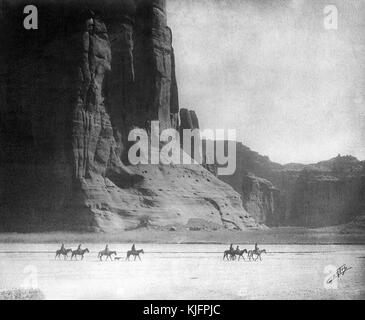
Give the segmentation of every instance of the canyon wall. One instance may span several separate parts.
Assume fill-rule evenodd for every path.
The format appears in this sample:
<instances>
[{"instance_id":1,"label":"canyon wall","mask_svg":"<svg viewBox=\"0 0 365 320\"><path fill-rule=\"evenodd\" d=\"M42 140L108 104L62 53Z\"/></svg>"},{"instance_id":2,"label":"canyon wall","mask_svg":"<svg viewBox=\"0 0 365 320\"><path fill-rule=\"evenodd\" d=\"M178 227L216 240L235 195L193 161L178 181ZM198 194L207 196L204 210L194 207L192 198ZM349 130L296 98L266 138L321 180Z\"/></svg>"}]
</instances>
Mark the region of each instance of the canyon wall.
<instances>
[{"instance_id":1,"label":"canyon wall","mask_svg":"<svg viewBox=\"0 0 365 320\"><path fill-rule=\"evenodd\" d=\"M161 130L168 128L180 129L178 89L175 71L175 56L172 44L172 33L168 26L164 0L83 0L36 0L31 3L37 6L39 15L39 30L27 30L23 28L23 9L28 3L22 0L0 0L2 46L0 50L0 143L2 150L0 158L0 231L86 230L91 231L116 231L144 227L166 227L172 225L188 225L190 221L200 221L203 227L243 229L259 226L243 208L237 192L199 165L129 165L128 150L132 143L128 139L129 130L136 128L149 130L151 121L159 120Z\"/></svg>"},{"instance_id":2,"label":"canyon wall","mask_svg":"<svg viewBox=\"0 0 365 320\"><path fill-rule=\"evenodd\" d=\"M365 163L350 156L338 156L330 160L308 165L298 164L281 165L270 161L270 159L255 152L240 143L237 143L237 168L235 174L228 176L221 176L220 179L228 183L241 195L244 207L258 222L262 222L270 226L291 226L322 227L348 223L357 219L365 214Z\"/></svg>"},{"instance_id":3,"label":"canyon wall","mask_svg":"<svg viewBox=\"0 0 365 320\"><path fill-rule=\"evenodd\" d=\"M280 191L273 186L271 182L265 179L257 177L251 174L248 174L242 177L242 201L245 209L255 218L257 222L270 226L276 225L278 224L277 219L280 213L281 208L280 199Z\"/></svg>"}]
</instances>

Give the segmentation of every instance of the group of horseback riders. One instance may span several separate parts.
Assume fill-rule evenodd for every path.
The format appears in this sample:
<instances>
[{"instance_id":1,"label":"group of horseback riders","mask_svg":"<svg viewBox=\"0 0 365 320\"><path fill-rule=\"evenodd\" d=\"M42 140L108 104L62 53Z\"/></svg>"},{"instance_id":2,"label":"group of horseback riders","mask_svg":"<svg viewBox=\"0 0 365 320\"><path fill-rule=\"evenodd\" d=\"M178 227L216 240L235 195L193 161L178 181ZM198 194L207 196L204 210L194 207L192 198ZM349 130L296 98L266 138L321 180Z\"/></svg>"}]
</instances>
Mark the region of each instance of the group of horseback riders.
<instances>
[{"instance_id":1,"label":"group of horseback riders","mask_svg":"<svg viewBox=\"0 0 365 320\"><path fill-rule=\"evenodd\" d=\"M266 249L260 250L257 243L255 243L255 247L253 250L249 250L245 249L241 250L237 244L236 248L235 250L233 244L231 244L229 250L224 251L223 259L231 260L235 260L237 255L239 261L242 257L242 259L245 260L243 254L246 253L249 260L251 261L251 259L256 261L259 258L261 261L261 255L262 253L266 253ZM255 256L256 258L253 257Z\"/></svg>"},{"instance_id":2,"label":"group of horseback riders","mask_svg":"<svg viewBox=\"0 0 365 320\"><path fill-rule=\"evenodd\" d=\"M68 256L68 253L72 253L71 256L71 260L72 260L74 256L77 260L77 256L80 255L83 260L85 252L89 253L89 251L87 248L83 249L81 249L82 244L79 244L76 250L68 249L66 249L64 243L62 243L60 249L56 251L56 255L55 258L60 258L61 255L63 255L65 260ZM117 255L116 251L113 251L109 250L109 247L107 243L105 249L98 253L98 257L101 261L103 256L104 256L108 257L106 259L110 258L111 259L112 255ZM141 260L139 256L140 253L144 253L144 251L142 250L136 250L135 244L133 244L130 251L127 252L127 257L125 258L129 260L129 255L133 255ZM117 261L121 258L116 257Z\"/></svg>"},{"instance_id":3,"label":"group of horseback riders","mask_svg":"<svg viewBox=\"0 0 365 320\"><path fill-rule=\"evenodd\" d=\"M239 251L240 251L239 245L236 246L236 249L233 248L233 244L231 242L229 250L230 252ZM256 243L255 242L255 247L254 251L258 252L259 250L258 244Z\"/></svg>"},{"instance_id":4,"label":"group of horseback riders","mask_svg":"<svg viewBox=\"0 0 365 320\"><path fill-rule=\"evenodd\" d=\"M247 257L250 261L252 260L256 261L258 259L262 260L261 255L262 253L266 253L266 249L260 250L257 243L255 243L255 247L253 250L249 250L245 249L241 250L238 245L234 248L233 244L230 244L230 248L224 252L223 259L231 260L235 260L237 255L239 261L241 259L245 260L243 253L247 253ZM88 248L82 249L80 243L76 250L68 249L65 248L64 243L62 243L61 247L58 251L57 249L55 258L60 258L61 255L63 255L65 260L68 256L68 253L71 253L71 261L74 257L77 261L77 256L81 256L81 261L84 257L84 254L89 252ZM110 259L111 261L114 255L115 260L119 260L122 258L117 256L117 251L110 251L107 243L105 249L98 253L98 257L101 261L103 256L106 256L106 260ZM135 244L132 244L131 250L127 251L126 260L129 260L130 256L133 255L135 261L137 257L141 260L140 255L144 253L143 249L139 250L136 249Z\"/></svg>"}]
</instances>

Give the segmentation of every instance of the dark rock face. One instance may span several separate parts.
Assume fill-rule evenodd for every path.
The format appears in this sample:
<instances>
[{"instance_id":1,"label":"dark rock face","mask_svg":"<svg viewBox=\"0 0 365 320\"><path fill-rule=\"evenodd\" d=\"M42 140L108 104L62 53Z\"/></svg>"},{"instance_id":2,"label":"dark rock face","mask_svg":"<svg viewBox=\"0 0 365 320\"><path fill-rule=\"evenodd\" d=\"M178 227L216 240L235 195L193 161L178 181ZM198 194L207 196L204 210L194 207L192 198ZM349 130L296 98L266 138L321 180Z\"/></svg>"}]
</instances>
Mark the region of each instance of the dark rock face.
<instances>
[{"instance_id":1,"label":"dark rock face","mask_svg":"<svg viewBox=\"0 0 365 320\"><path fill-rule=\"evenodd\" d=\"M166 23L165 0L87 0L83 1L67 0L32 1L39 11L39 30L23 29L23 7L29 3L23 0L0 0L0 17L2 46L0 50L0 144L2 148L0 159L0 206L1 230L19 231L63 229L112 231L135 228L147 222L158 225L188 222L191 217L211 221L224 227L241 229L257 225L242 208L237 193L199 166L169 170L160 166L130 166L127 161L128 133L134 127L146 128L154 120L159 120L161 129L170 128L179 129L179 106L171 32ZM185 183L176 184L184 176ZM196 126L196 116L193 121Z\"/></svg>"},{"instance_id":2,"label":"dark rock face","mask_svg":"<svg viewBox=\"0 0 365 320\"><path fill-rule=\"evenodd\" d=\"M196 114L194 110L190 110L182 108L180 111L180 122L181 120L180 128L181 130L186 129L194 130L195 129L199 129L199 122Z\"/></svg>"},{"instance_id":3,"label":"dark rock face","mask_svg":"<svg viewBox=\"0 0 365 320\"><path fill-rule=\"evenodd\" d=\"M235 174L231 176L221 176L220 179L228 183L242 196L244 208L260 222L265 221L268 226L299 226L316 227L329 226L348 222L364 214L365 202L365 164L352 156L337 157L330 160L309 165L295 164L281 165L270 161L268 157L262 156L237 142L237 168ZM277 191L270 192L272 185ZM257 177L253 179L251 173Z\"/></svg>"},{"instance_id":4,"label":"dark rock face","mask_svg":"<svg viewBox=\"0 0 365 320\"><path fill-rule=\"evenodd\" d=\"M198 149L201 147L201 139L199 131L195 129L199 129L199 122L196 114L194 110L190 110L183 108L180 111L180 135L181 147L183 151L187 154L193 159L198 161L201 159L198 157L194 157L195 148L197 145ZM184 130L192 134L190 141L190 146L184 145L184 139L186 144L188 138L184 136Z\"/></svg>"},{"instance_id":5,"label":"dark rock face","mask_svg":"<svg viewBox=\"0 0 365 320\"><path fill-rule=\"evenodd\" d=\"M255 177L255 176L250 174L243 177L242 182L242 199L244 207L251 215L258 222L269 226L278 225L276 220L279 215L281 209L280 205L280 191L273 186L271 182L262 178Z\"/></svg>"},{"instance_id":6,"label":"dark rock face","mask_svg":"<svg viewBox=\"0 0 365 320\"><path fill-rule=\"evenodd\" d=\"M322 173L318 173L303 171L297 180L293 192L291 202L291 213L288 223L292 224L310 226L327 226L341 224L351 221L361 214L360 208L364 197L362 189L365 184L365 177L357 177L353 176L343 177L337 177L334 175L325 175Z\"/></svg>"},{"instance_id":7,"label":"dark rock face","mask_svg":"<svg viewBox=\"0 0 365 320\"><path fill-rule=\"evenodd\" d=\"M191 156L195 160L200 162L204 168L217 177L217 167L211 162L207 161L206 152L206 141L201 139L200 132L195 129L200 129L199 122L198 118L195 111L182 108L180 111L180 130L181 144L185 152ZM183 130L186 129L191 130L191 132L196 131L196 135L193 135L191 142L191 148L186 149L183 145ZM198 157L194 157L195 145L201 150L201 155ZM196 139L196 141L193 140Z\"/></svg>"}]
</instances>

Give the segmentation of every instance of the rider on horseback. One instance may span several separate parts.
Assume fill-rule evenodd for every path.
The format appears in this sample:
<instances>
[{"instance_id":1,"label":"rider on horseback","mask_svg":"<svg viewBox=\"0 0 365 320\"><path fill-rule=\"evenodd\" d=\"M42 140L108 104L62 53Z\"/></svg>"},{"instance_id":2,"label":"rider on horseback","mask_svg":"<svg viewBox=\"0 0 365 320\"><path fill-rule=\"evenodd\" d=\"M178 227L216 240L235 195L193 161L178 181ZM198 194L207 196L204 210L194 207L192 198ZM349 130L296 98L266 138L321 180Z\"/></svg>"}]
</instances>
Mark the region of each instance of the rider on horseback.
<instances>
[{"instance_id":1,"label":"rider on horseback","mask_svg":"<svg viewBox=\"0 0 365 320\"><path fill-rule=\"evenodd\" d=\"M136 251L134 242L131 249L132 252L135 252Z\"/></svg>"},{"instance_id":2,"label":"rider on horseback","mask_svg":"<svg viewBox=\"0 0 365 320\"><path fill-rule=\"evenodd\" d=\"M257 243L255 243L255 247L254 251L257 252L259 252L259 248Z\"/></svg>"},{"instance_id":3,"label":"rider on horseback","mask_svg":"<svg viewBox=\"0 0 365 320\"><path fill-rule=\"evenodd\" d=\"M61 246L60 251L63 252L65 251L64 243L62 243Z\"/></svg>"},{"instance_id":4,"label":"rider on horseback","mask_svg":"<svg viewBox=\"0 0 365 320\"><path fill-rule=\"evenodd\" d=\"M230 245L230 250L229 248L230 252L231 252L235 251L234 250L232 242Z\"/></svg>"},{"instance_id":5,"label":"rider on horseback","mask_svg":"<svg viewBox=\"0 0 365 320\"><path fill-rule=\"evenodd\" d=\"M77 251L81 251L81 244L79 244L77 250Z\"/></svg>"},{"instance_id":6,"label":"rider on horseback","mask_svg":"<svg viewBox=\"0 0 365 320\"><path fill-rule=\"evenodd\" d=\"M106 252L109 252L108 244L107 243L104 251Z\"/></svg>"}]
</instances>

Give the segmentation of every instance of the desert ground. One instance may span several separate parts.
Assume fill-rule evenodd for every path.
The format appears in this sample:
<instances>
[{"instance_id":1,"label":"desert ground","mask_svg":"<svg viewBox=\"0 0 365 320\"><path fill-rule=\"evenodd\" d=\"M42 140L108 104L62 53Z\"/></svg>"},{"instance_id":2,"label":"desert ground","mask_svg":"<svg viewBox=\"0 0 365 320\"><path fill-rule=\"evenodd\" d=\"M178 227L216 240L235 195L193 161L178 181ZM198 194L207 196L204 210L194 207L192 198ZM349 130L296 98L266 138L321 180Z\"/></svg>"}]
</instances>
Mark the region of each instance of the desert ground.
<instances>
[{"instance_id":1,"label":"desert ground","mask_svg":"<svg viewBox=\"0 0 365 320\"><path fill-rule=\"evenodd\" d=\"M17 288L38 288L46 299L365 299L365 245L355 244L303 244L297 245L271 244L259 244L268 251L261 261L222 261L223 251L228 248L226 244L186 244L137 243L137 249L143 248L145 252L141 257L142 261L125 261L124 257L131 244L113 242L109 243L110 250L116 250L121 260L107 261L98 261L97 253L105 247L105 243L84 243L82 247L89 247L90 253L85 255L84 261L55 260L55 252L59 247L59 243L4 243L0 244L0 292ZM329 286L326 281L341 265L346 265L349 269ZM78 243L66 243L66 247L76 248ZM239 247L249 249L254 247L243 243Z\"/></svg>"}]
</instances>

